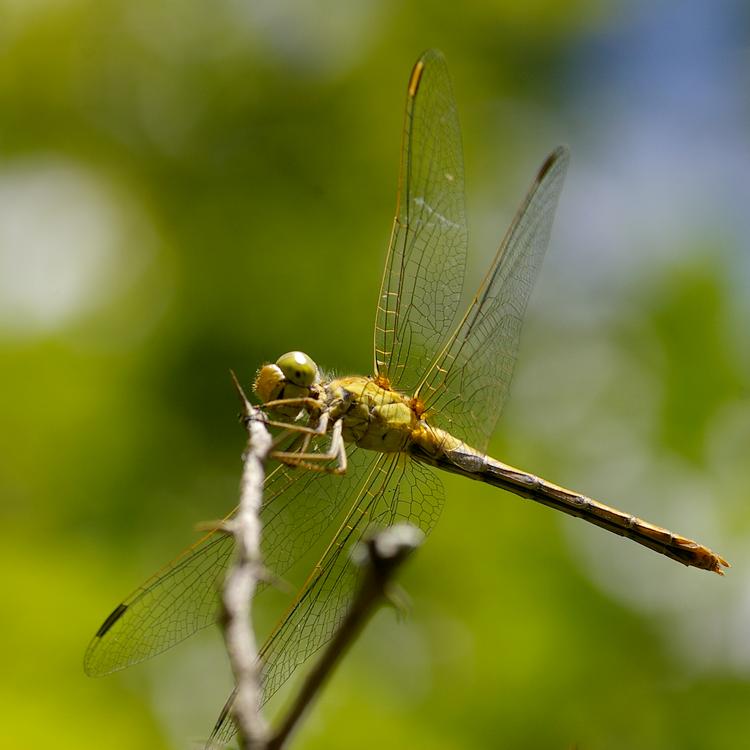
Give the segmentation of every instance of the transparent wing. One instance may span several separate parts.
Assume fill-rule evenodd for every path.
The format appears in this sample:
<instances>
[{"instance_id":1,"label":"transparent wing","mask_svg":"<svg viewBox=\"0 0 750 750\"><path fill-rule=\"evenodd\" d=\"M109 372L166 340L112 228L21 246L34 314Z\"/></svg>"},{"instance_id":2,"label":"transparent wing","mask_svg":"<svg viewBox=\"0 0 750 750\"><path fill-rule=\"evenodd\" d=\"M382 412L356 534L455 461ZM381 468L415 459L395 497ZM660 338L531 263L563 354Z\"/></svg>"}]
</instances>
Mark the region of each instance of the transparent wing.
<instances>
[{"instance_id":1,"label":"transparent wing","mask_svg":"<svg viewBox=\"0 0 750 750\"><path fill-rule=\"evenodd\" d=\"M344 517L337 533L292 605L262 648L264 700L268 700L303 662L329 641L348 609L358 581L359 569L351 562L350 555L353 547L370 527L384 527L403 520L418 526L427 534L439 518L444 496L442 483L438 475L429 468L416 463L403 454L379 454L378 459L362 482L350 508ZM227 743L235 733L230 714L232 695L220 715L209 742L209 747Z\"/></svg>"},{"instance_id":2,"label":"transparent wing","mask_svg":"<svg viewBox=\"0 0 750 750\"><path fill-rule=\"evenodd\" d=\"M511 381L522 323L529 297L547 247L554 215L569 159L568 149L560 146L545 161L516 215L477 294L456 330L418 387L418 394L424 402L432 422L467 442L478 450L485 451L502 409Z\"/></svg>"},{"instance_id":3,"label":"transparent wing","mask_svg":"<svg viewBox=\"0 0 750 750\"><path fill-rule=\"evenodd\" d=\"M423 54L413 69L408 86L396 214L378 302L375 331L375 372L388 380L392 388L411 393L438 352L454 322L463 284L466 257L467 237L464 202L464 176L459 124L447 66L441 52L430 50Z\"/></svg>"},{"instance_id":4,"label":"transparent wing","mask_svg":"<svg viewBox=\"0 0 750 750\"><path fill-rule=\"evenodd\" d=\"M97 676L111 673L159 654L216 621L219 603L217 594L233 550L233 538L219 532L211 532L156 574L117 607L104 622L88 646L84 659L84 668L87 674ZM313 546L333 520L377 456L351 447L349 454L349 468L344 476L297 470L279 465L266 479L262 512L264 564L275 573L281 575Z\"/></svg>"}]
</instances>

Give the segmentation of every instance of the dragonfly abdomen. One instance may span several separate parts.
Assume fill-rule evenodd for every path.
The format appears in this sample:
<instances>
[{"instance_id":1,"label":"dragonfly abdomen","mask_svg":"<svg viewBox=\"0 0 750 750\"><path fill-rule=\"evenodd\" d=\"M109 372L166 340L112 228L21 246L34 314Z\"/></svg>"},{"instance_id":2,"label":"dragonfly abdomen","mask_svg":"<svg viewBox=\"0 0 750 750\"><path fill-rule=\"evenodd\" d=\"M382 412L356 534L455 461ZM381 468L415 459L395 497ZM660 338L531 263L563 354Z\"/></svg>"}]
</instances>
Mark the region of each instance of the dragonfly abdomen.
<instances>
[{"instance_id":1,"label":"dragonfly abdomen","mask_svg":"<svg viewBox=\"0 0 750 750\"><path fill-rule=\"evenodd\" d=\"M438 430L432 430L439 438L430 451L430 442L416 439L411 452L414 458L442 469L504 489L570 515L578 517L609 531L631 539L642 545L684 564L722 574L722 567L729 567L727 561L706 547L692 540L578 493L573 492L534 475L512 467L480 453L448 434Z\"/></svg>"}]
</instances>

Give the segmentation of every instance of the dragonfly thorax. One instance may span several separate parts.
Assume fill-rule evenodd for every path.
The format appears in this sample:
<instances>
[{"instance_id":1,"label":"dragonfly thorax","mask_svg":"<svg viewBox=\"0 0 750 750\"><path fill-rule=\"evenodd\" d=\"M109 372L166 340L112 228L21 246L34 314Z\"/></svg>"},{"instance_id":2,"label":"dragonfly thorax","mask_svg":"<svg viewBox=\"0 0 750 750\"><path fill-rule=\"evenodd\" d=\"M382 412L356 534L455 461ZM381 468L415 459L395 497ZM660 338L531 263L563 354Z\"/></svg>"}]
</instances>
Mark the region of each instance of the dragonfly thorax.
<instances>
[{"instance_id":1,"label":"dragonfly thorax","mask_svg":"<svg viewBox=\"0 0 750 750\"><path fill-rule=\"evenodd\" d=\"M403 451L411 440L412 434L419 424L419 417L411 406L411 399L397 392L383 387L370 377L352 376L333 380L325 386L325 398L332 417L342 419L344 440L366 449L389 453Z\"/></svg>"}]
</instances>

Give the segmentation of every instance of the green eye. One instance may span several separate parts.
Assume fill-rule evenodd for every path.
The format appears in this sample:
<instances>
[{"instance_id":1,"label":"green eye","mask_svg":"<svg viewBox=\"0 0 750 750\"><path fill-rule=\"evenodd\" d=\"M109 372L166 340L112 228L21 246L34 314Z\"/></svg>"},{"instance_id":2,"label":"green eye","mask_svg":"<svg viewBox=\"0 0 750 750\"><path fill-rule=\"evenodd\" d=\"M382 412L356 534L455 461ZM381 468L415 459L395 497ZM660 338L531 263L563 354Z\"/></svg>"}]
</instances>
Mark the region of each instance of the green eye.
<instances>
[{"instance_id":1,"label":"green eye","mask_svg":"<svg viewBox=\"0 0 750 750\"><path fill-rule=\"evenodd\" d=\"M312 385L317 381L318 375L317 367L314 361L307 355L298 351L293 351L283 355L276 361L276 365L280 368L285 378L294 385L304 387Z\"/></svg>"}]
</instances>

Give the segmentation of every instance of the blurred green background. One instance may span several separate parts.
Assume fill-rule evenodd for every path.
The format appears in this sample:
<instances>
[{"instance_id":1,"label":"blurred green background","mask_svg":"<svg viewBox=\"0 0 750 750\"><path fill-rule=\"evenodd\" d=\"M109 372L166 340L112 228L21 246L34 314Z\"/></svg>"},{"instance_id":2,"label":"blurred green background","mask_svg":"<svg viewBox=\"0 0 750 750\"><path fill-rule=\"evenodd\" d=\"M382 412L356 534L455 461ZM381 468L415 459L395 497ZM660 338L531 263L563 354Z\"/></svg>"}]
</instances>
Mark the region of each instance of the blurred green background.
<instances>
[{"instance_id":1,"label":"blurred green background","mask_svg":"<svg viewBox=\"0 0 750 750\"><path fill-rule=\"evenodd\" d=\"M21 748L185 748L205 738L231 684L220 636L211 628L154 661L105 679L86 679L80 664L87 641L116 602L195 537L194 523L222 516L235 502L243 437L228 376L230 366L249 382L260 363L297 348L338 372L369 372L374 308L394 203L405 84L414 58L429 45L443 49L452 71L465 144L471 241L470 284L477 282L538 164L558 141L571 144L573 159L548 257L528 315L513 391L491 450L496 456L701 540L735 564L725 579L685 568L604 532L476 484L448 477L446 510L433 535L402 577L414 603L406 621L380 611L315 708L296 741L299 748L737 748L747 742L750 689L750 506L749 203L750 17L743 1L440 3L162 0L0 0L0 508L3 522L0 699L3 745Z\"/></svg>"}]
</instances>

